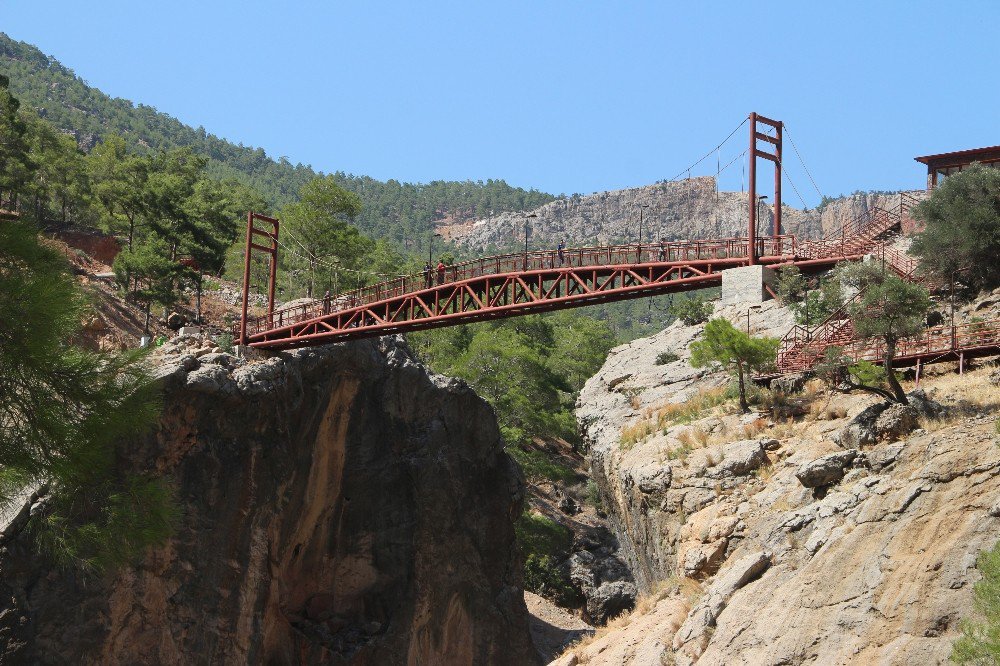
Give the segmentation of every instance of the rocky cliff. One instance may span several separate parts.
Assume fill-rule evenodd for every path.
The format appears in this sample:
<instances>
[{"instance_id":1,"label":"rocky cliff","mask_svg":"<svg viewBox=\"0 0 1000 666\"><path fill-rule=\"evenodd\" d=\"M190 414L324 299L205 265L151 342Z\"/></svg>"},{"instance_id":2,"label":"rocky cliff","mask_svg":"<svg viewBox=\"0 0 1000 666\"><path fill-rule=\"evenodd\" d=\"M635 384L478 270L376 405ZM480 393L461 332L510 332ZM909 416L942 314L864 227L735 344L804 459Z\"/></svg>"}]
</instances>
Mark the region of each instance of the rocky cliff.
<instances>
[{"instance_id":1,"label":"rocky cliff","mask_svg":"<svg viewBox=\"0 0 1000 666\"><path fill-rule=\"evenodd\" d=\"M166 347L157 373L165 388L164 416L155 431L142 440L121 443L122 466L166 476L173 485L182 515L176 535L137 565L97 580L53 569L37 558L25 532L0 553L0 663L267 664L531 664L537 659L530 642L512 523L521 510L524 483L504 451L491 409L462 383L426 373L401 343L366 341L287 353L247 364L224 353L210 353L195 341L178 338Z\"/></svg>"},{"instance_id":2,"label":"rocky cliff","mask_svg":"<svg viewBox=\"0 0 1000 666\"><path fill-rule=\"evenodd\" d=\"M622 617L559 659L559 666L616 664L945 664L961 618L971 615L977 553L992 546L1000 529L1000 452L995 426L1000 406L1000 373L987 367L959 376L946 366L933 366L910 401L915 407L885 409L870 396L825 392L818 383L787 382L789 393L746 417L727 406L718 390L725 378L688 367L685 349L701 328L676 324L658 335L618 348L582 392L577 412L591 448L592 469L613 526L643 594L634 614ZM751 314L751 328L777 333L787 323L788 313L773 304ZM746 307L717 312L745 325ZM995 297L974 306L977 313L997 305Z\"/></svg>"},{"instance_id":3,"label":"rocky cliff","mask_svg":"<svg viewBox=\"0 0 1000 666\"><path fill-rule=\"evenodd\" d=\"M748 209L747 194L740 192L719 192L714 177L697 177L686 180L560 199L532 211L538 217L529 219L529 244L535 248L555 247L562 238L569 244L633 242L638 238L639 206L649 206L643 210L643 238L647 241L663 237L671 240L739 236L746 234ZM836 231L845 223L874 206L895 210L899 203L898 194L856 194L829 202L822 211L798 209L785 204L783 210L783 231L805 238L819 237ZM524 242L525 213L504 212L460 227L449 227L448 237L477 253L488 252L492 249L518 247ZM771 208L761 206L760 230L771 229Z\"/></svg>"}]
</instances>

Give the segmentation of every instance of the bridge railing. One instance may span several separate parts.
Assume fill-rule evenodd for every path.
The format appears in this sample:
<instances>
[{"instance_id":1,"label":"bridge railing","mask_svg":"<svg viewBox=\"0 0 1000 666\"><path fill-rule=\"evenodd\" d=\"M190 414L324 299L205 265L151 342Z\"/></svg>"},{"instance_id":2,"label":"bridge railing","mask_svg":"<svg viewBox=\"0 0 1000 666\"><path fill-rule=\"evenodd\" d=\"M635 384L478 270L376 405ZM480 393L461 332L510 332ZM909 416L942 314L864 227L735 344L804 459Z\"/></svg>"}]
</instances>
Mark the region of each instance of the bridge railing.
<instances>
[{"instance_id":1,"label":"bridge railing","mask_svg":"<svg viewBox=\"0 0 1000 666\"><path fill-rule=\"evenodd\" d=\"M988 347L1000 347L1000 319L969 322L961 324L932 327L918 335L902 339L897 343L895 353L896 358L917 357ZM883 341L875 339L855 340L843 347L843 355L848 359L855 362L861 360L877 361L884 358L885 346Z\"/></svg>"},{"instance_id":2,"label":"bridge railing","mask_svg":"<svg viewBox=\"0 0 1000 666\"><path fill-rule=\"evenodd\" d=\"M719 239L569 248L562 250L547 250L504 254L466 261L445 267L443 273L435 268L429 271L402 276L350 291L330 298L278 309L272 314L247 319L247 334L251 335L357 307L431 289L442 284L458 282L483 276L565 268L583 268L593 266L618 266L741 258L748 256L748 240L745 236ZM757 256L793 256L796 252L796 238L791 234L757 238Z\"/></svg>"}]
</instances>

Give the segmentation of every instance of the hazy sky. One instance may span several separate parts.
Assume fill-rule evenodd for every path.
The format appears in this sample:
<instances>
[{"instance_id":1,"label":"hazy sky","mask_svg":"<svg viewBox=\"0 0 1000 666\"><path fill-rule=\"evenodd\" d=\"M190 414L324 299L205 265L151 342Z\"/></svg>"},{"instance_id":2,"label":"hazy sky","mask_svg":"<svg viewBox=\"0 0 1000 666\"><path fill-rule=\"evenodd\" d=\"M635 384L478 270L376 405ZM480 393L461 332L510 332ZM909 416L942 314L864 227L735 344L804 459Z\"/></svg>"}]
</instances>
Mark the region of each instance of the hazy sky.
<instances>
[{"instance_id":1,"label":"hazy sky","mask_svg":"<svg viewBox=\"0 0 1000 666\"><path fill-rule=\"evenodd\" d=\"M214 0L168 2L0 0L0 31L36 45L106 93L151 105L192 125L313 167L409 181L497 178L558 194L614 189L670 179L720 142L751 110L785 121L822 193L923 187L924 176L913 156L1000 143L1000 2L597 2L558 0L359 2L269 2ZM691 174L713 173L747 147L746 128ZM787 144L785 164L791 178L810 206L819 198ZM742 159L724 173L723 188L740 190ZM786 180L785 201L800 205Z\"/></svg>"}]
</instances>

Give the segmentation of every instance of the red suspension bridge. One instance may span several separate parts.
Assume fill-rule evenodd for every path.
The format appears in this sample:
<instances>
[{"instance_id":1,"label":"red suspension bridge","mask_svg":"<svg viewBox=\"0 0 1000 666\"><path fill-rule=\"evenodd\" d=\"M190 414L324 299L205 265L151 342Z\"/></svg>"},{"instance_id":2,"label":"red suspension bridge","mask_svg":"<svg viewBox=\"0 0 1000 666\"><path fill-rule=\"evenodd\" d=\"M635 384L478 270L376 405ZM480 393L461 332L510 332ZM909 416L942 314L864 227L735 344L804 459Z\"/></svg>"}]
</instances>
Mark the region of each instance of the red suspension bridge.
<instances>
[{"instance_id":1,"label":"red suspension bridge","mask_svg":"<svg viewBox=\"0 0 1000 666\"><path fill-rule=\"evenodd\" d=\"M871 209L822 240L800 240L781 231L782 122L750 114L748 234L742 237L573 248L505 254L472 260L428 272L404 276L296 306L274 309L279 220L252 213L248 217L243 293L243 316L232 332L243 346L276 350L426 329L719 286L727 269L759 264L779 269L794 265L809 273L824 270L844 261L855 261L874 255L903 277L917 280L913 261L889 247L915 199L903 193L896 210ZM815 327L795 326L783 340L777 357L780 372L807 370L815 365L831 345L842 346L848 356L880 361L878 346L855 340L845 306ZM930 329L921 340L906 341L900 348L901 361L936 361L954 354L1000 353L1000 322L984 322L976 328ZM760 236L757 231L756 159L770 160L775 166L774 210L771 234ZM256 250L269 258L268 308L264 316L248 317L251 256ZM773 152L758 148L761 141L771 145Z\"/></svg>"}]
</instances>

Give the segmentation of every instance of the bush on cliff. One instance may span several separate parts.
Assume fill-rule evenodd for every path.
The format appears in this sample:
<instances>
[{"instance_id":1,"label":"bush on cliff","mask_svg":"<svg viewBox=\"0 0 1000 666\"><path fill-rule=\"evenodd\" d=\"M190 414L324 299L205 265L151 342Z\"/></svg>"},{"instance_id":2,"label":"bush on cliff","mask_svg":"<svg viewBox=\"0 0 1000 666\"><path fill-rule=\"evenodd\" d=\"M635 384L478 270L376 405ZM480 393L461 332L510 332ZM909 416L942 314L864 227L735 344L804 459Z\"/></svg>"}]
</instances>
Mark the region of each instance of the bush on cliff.
<instances>
[{"instance_id":1,"label":"bush on cliff","mask_svg":"<svg viewBox=\"0 0 1000 666\"><path fill-rule=\"evenodd\" d=\"M754 338L735 327L727 319L717 318L708 322L704 330L702 338L690 344L692 367L720 366L737 378L738 395L740 407L743 412L749 411L746 386L752 372L762 370L773 365L779 340L771 338Z\"/></svg>"},{"instance_id":2,"label":"bush on cliff","mask_svg":"<svg viewBox=\"0 0 1000 666\"><path fill-rule=\"evenodd\" d=\"M711 316L713 309L712 303L699 296L692 296L685 298L680 298L671 305L669 310L672 315L683 322L686 325L690 326L703 323Z\"/></svg>"}]
</instances>

